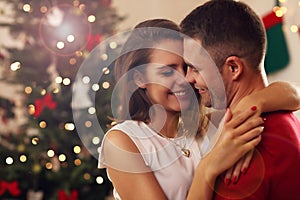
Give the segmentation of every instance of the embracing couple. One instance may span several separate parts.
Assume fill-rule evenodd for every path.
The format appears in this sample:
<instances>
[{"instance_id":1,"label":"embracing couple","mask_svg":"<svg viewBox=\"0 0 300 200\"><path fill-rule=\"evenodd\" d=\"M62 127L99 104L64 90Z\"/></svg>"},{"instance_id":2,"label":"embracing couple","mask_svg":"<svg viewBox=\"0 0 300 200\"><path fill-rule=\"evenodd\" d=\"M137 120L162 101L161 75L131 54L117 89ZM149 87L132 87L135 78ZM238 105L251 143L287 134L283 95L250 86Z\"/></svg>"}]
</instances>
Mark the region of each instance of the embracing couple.
<instances>
[{"instance_id":1,"label":"embracing couple","mask_svg":"<svg viewBox=\"0 0 300 200\"><path fill-rule=\"evenodd\" d=\"M164 19L153 19L142 22L136 26L125 43L121 54L115 62L115 75L118 82L118 116L114 116L118 123L107 132L102 142L99 160L99 166L106 169L114 188L114 199L144 200L225 199L290 199L300 199L300 190L298 181L300 180L300 123L292 112L300 108L300 98L296 90L290 83L276 82L268 86L263 66L266 47L266 34L260 18L250 7L243 3L230 0L211 0L198 7L185 17L178 27L174 22Z\"/></svg>"}]
</instances>

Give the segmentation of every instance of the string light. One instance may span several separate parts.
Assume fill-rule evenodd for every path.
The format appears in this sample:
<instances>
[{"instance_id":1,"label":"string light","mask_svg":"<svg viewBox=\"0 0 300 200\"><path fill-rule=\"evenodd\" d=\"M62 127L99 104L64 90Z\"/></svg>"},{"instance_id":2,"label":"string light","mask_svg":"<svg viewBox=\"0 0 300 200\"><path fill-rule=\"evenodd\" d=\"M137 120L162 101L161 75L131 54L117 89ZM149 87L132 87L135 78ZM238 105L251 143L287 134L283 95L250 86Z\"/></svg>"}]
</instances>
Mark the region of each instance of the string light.
<instances>
[{"instance_id":1,"label":"string light","mask_svg":"<svg viewBox=\"0 0 300 200\"><path fill-rule=\"evenodd\" d=\"M98 184L102 184L104 181L103 177L99 176L97 178L96 176L96 181Z\"/></svg>"},{"instance_id":2,"label":"string light","mask_svg":"<svg viewBox=\"0 0 300 200\"><path fill-rule=\"evenodd\" d=\"M297 25L292 25L290 28L291 32L296 33L298 32L298 28Z\"/></svg>"},{"instance_id":3,"label":"string light","mask_svg":"<svg viewBox=\"0 0 300 200\"><path fill-rule=\"evenodd\" d=\"M82 57L83 56L83 52L81 51L76 51L75 53L77 57Z\"/></svg>"},{"instance_id":4,"label":"string light","mask_svg":"<svg viewBox=\"0 0 300 200\"><path fill-rule=\"evenodd\" d=\"M46 128L47 127L47 123L44 121L40 121L39 125L41 129L42 128Z\"/></svg>"},{"instance_id":5,"label":"string light","mask_svg":"<svg viewBox=\"0 0 300 200\"><path fill-rule=\"evenodd\" d=\"M91 177L92 176L88 173L84 173L83 177L85 180L89 180Z\"/></svg>"},{"instance_id":6,"label":"string light","mask_svg":"<svg viewBox=\"0 0 300 200\"><path fill-rule=\"evenodd\" d=\"M40 93L41 95L45 95L47 93L46 89L42 89Z\"/></svg>"},{"instance_id":7,"label":"string light","mask_svg":"<svg viewBox=\"0 0 300 200\"><path fill-rule=\"evenodd\" d=\"M105 89L108 89L110 87L110 83L106 81L102 83L102 87Z\"/></svg>"},{"instance_id":8,"label":"string light","mask_svg":"<svg viewBox=\"0 0 300 200\"><path fill-rule=\"evenodd\" d=\"M32 115L35 113L35 106L32 104L31 103L28 107L28 112L31 116Z\"/></svg>"},{"instance_id":9,"label":"string light","mask_svg":"<svg viewBox=\"0 0 300 200\"><path fill-rule=\"evenodd\" d=\"M85 75L82 79L82 81L84 84L88 84L90 81L90 77L86 76Z\"/></svg>"},{"instance_id":10,"label":"string light","mask_svg":"<svg viewBox=\"0 0 300 200\"><path fill-rule=\"evenodd\" d=\"M59 76L55 78L55 82L60 84L61 82L62 84L63 78L60 76Z\"/></svg>"},{"instance_id":11,"label":"string light","mask_svg":"<svg viewBox=\"0 0 300 200\"><path fill-rule=\"evenodd\" d=\"M79 159L75 159L74 162L75 165L77 166L81 165L81 160Z\"/></svg>"},{"instance_id":12,"label":"string light","mask_svg":"<svg viewBox=\"0 0 300 200\"><path fill-rule=\"evenodd\" d=\"M92 86L92 90L96 92L96 90L97 92L100 88L99 84L93 84Z\"/></svg>"},{"instance_id":13,"label":"string light","mask_svg":"<svg viewBox=\"0 0 300 200\"><path fill-rule=\"evenodd\" d=\"M81 147L77 145L78 146L74 146L73 150L75 154L79 154L81 151Z\"/></svg>"},{"instance_id":14,"label":"string light","mask_svg":"<svg viewBox=\"0 0 300 200\"><path fill-rule=\"evenodd\" d=\"M96 113L96 109L94 107L90 107L89 109L88 107L88 113L91 114L91 115Z\"/></svg>"},{"instance_id":15,"label":"string light","mask_svg":"<svg viewBox=\"0 0 300 200\"><path fill-rule=\"evenodd\" d=\"M65 127L64 125L65 129L65 130L69 131L73 131L75 129L75 125L72 123L65 123Z\"/></svg>"},{"instance_id":16,"label":"string light","mask_svg":"<svg viewBox=\"0 0 300 200\"><path fill-rule=\"evenodd\" d=\"M109 47L112 49L116 49L117 47L117 43L115 42L110 42Z\"/></svg>"},{"instance_id":17,"label":"string light","mask_svg":"<svg viewBox=\"0 0 300 200\"><path fill-rule=\"evenodd\" d=\"M79 7L79 9L83 11L83 9L84 11L86 7L85 4L80 4Z\"/></svg>"},{"instance_id":18,"label":"string light","mask_svg":"<svg viewBox=\"0 0 300 200\"><path fill-rule=\"evenodd\" d=\"M70 58L69 63L71 65L75 65L77 62L75 58Z\"/></svg>"},{"instance_id":19,"label":"string light","mask_svg":"<svg viewBox=\"0 0 300 200\"><path fill-rule=\"evenodd\" d=\"M39 138L37 137L33 137L31 141L31 142L33 145L37 145L39 141Z\"/></svg>"},{"instance_id":20,"label":"string light","mask_svg":"<svg viewBox=\"0 0 300 200\"><path fill-rule=\"evenodd\" d=\"M104 74L108 75L110 72L109 68L108 67L104 67L102 70Z\"/></svg>"},{"instance_id":21,"label":"string light","mask_svg":"<svg viewBox=\"0 0 300 200\"><path fill-rule=\"evenodd\" d=\"M12 71L16 71L20 69L21 67L21 63L19 62L15 62L10 65L10 68Z\"/></svg>"},{"instance_id":22,"label":"string light","mask_svg":"<svg viewBox=\"0 0 300 200\"><path fill-rule=\"evenodd\" d=\"M27 156L25 155L20 155L20 159L19 157L21 163L22 161L23 163L27 161Z\"/></svg>"},{"instance_id":23,"label":"string light","mask_svg":"<svg viewBox=\"0 0 300 200\"><path fill-rule=\"evenodd\" d=\"M51 158L54 157L55 153L54 150L51 149L47 151L48 158L49 157Z\"/></svg>"},{"instance_id":24,"label":"string light","mask_svg":"<svg viewBox=\"0 0 300 200\"><path fill-rule=\"evenodd\" d=\"M63 41L58 41L56 46L57 46L58 49L63 49L65 45Z\"/></svg>"},{"instance_id":25,"label":"string light","mask_svg":"<svg viewBox=\"0 0 300 200\"><path fill-rule=\"evenodd\" d=\"M54 88L52 92L55 94L59 93L60 89L59 91L59 88Z\"/></svg>"},{"instance_id":26,"label":"string light","mask_svg":"<svg viewBox=\"0 0 300 200\"><path fill-rule=\"evenodd\" d=\"M46 6L41 6L40 11L42 13L47 13L48 10Z\"/></svg>"},{"instance_id":27,"label":"string light","mask_svg":"<svg viewBox=\"0 0 300 200\"><path fill-rule=\"evenodd\" d=\"M51 170L53 168L53 164L51 162L47 162L45 165L46 169Z\"/></svg>"},{"instance_id":28,"label":"string light","mask_svg":"<svg viewBox=\"0 0 300 200\"><path fill-rule=\"evenodd\" d=\"M273 10L275 13L277 17L282 17L283 16L283 12L280 7L276 6L273 8Z\"/></svg>"},{"instance_id":29,"label":"string light","mask_svg":"<svg viewBox=\"0 0 300 200\"><path fill-rule=\"evenodd\" d=\"M58 161L64 162L66 160L66 156L64 154L60 154L58 158L60 160Z\"/></svg>"},{"instance_id":30,"label":"string light","mask_svg":"<svg viewBox=\"0 0 300 200\"><path fill-rule=\"evenodd\" d=\"M24 90L26 94L31 94L32 92L32 88L29 86L27 86L27 88L26 86Z\"/></svg>"},{"instance_id":31,"label":"string light","mask_svg":"<svg viewBox=\"0 0 300 200\"><path fill-rule=\"evenodd\" d=\"M30 4L24 4L23 6L23 10L26 12L30 12L31 11L31 7Z\"/></svg>"},{"instance_id":32,"label":"string light","mask_svg":"<svg viewBox=\"0 0 300 200\"><path fill-rule=\"evenodd\" d=\"M75 36L71 34L72 35L68 35L67 37L67 41L71 43L72 42L74 42L75 38Z\"/></svg>"},{"instance_id":33,"label":"string light","mask_svg":"<svg viewBox=\"0 0 300 200\"><path fill-rule=\"evenodd\" d=\"M101 59L104 61L106 61L108 59L108 55L104 53L104 54L101 55Z\"/></svg>"},{"instance_id":34,"label":"string light","mask_svg":"<svg viewBox=\"0 0 300 200\"><path fill-rule=\"evenodd\" d=\"M96 17L94 15L90 15L89 17L88 15L88 20L91 24L92 23L96 21Z\"/></svg>"},{"instance_id":35,"label":"string light","mask_svg":"<svg viewBox=\"0 0 300 200\"><path fill-rule=\"evenodd\" d=\"M12 157L7 157L5 161L7 162L5 163L9 165L13 164L14 161Z\"/></svg>"},{"instance_id":36,"label":"string light","mask_svg":"<svg viewBox=\"0 0 300 200\"><path fill-rule=\"evenodd\" d=\"M99 137L95 137L92 139L92 143L95 145L99 144L100 142L100 138Z\"/></svg>"},{"instance_id":37,"label":"string light","mask_svg":"<svg viewBox=\"0 0 300 200\"><path fill-rule=\"evenodd\" d=\"M88 128L92 126L92 122L88 120L88 121L85 122L85 126Z\"/></svg>"},{"instance_id":38,"label":"string light","mask_svg":"<svg viewBox=\"0 0 300 200\"><path fill-rule=\"evenodd\" d=\"M64 78L63 80L63 84L66 85L66 86L71 84L71 80L68 78Z\"/></svg>"}]
</instances>

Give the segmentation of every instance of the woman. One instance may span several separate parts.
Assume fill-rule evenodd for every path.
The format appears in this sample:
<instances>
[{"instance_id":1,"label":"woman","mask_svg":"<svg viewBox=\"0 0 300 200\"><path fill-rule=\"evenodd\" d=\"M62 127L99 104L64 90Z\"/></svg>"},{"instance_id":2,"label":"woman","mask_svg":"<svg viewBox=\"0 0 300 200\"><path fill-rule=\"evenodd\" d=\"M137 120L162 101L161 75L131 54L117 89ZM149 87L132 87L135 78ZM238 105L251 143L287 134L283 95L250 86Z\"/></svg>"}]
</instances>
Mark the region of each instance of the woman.
<instances>
[{"instance_id":1,"label":"woman","mask_svg":"<svg viewBox=\"0 0 300 200\"><path fill-rule=\"evenodd\" d=\"M210 152L203 159L201 155L206 148L204 144L202 134L198 134L199 130L203 131L218 131L211 126L204 126L208 124L202 120L199 125L199 112L198 100L189 84L184 80L185 70L185 64L182 58L182 38L177 25L170 21L161 19L144 21L137 26L125 44L123 54L116 62L116 78L121 80L119 93L115 93L121 98L116 102L121 104L115 112L119 114L118 118L121 122L108 131L103 141L99 160L100 167L106 167L109 176L115 188L114 195L116 199L156 199L166 199L179 200L186 199L189 193L205 192L213 187L206 184L206 178L215 177L234 165L240 158L252 149L259 143L263 121L259 116L259 110L270 109L269 107L257 109L256 105L251 105L239 115L232 117L229 109L226 113L224 125L218 140ZM286 99L279 101L277 109L286 104ZM205 114L201 112L201 117ZM240 107L245 108L244 104Z\"/></svg>"}]
</instances>

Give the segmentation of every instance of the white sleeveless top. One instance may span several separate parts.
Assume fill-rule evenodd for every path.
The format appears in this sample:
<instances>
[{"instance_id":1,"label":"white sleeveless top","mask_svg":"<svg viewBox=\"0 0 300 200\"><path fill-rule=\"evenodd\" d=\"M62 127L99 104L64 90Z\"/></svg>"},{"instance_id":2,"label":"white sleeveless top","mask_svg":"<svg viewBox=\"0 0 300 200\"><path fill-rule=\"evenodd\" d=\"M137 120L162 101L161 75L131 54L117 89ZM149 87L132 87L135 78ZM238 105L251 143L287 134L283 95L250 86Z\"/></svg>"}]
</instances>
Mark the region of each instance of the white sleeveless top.
<instances>
[{"instance_id":1,"label":"white sleeveless top","mask_svg":"<svg viewBox=\"0 0 300 200\"><path fill-rule=\"evenodd\" d=\"M128 135L138 148L142 156L144 162L151 170L154 174L161 187L168 199L173 200L181 200L186 199L188 191L192 182L194 171L201 158L200 146L198 141L196 141L195 137L183 137L174 138L173 142L170 142L169 139L162 137L155 132L144 123L130 120L114 126L111 130L119 130ZM126 152L111 144L104 138L100 149L99 166L100 168L104 168L107 166L129 172L143 172L144 169L139 168L137 156L132 153ZM181 151L181 148L190 149L190 157L184 156ZM202 141L201 146L202 153L209 147L208 143ZM114 188L114 195L115 199L121 199L116 190Z\"/></svg>"}]
</instances>

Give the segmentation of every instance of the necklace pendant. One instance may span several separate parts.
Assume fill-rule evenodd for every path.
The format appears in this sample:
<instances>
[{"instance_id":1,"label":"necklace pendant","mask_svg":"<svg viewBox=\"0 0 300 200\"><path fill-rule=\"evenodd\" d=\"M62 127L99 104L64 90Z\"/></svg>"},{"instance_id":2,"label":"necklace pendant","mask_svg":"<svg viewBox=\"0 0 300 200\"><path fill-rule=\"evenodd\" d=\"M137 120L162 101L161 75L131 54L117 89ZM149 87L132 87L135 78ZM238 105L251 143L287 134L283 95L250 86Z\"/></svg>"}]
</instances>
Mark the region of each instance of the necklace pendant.
<instances>
[{"instance_id":1,"label":"necklace pendant","mask_svg":"<svg viewBox=\"0 0 300 200\"><path fill-rule=\"evenodd\" d=\"M189 157L190 157L190 151L191 150L182 148L181 150L184 156Z\"/></svg>"}]
</instances>

